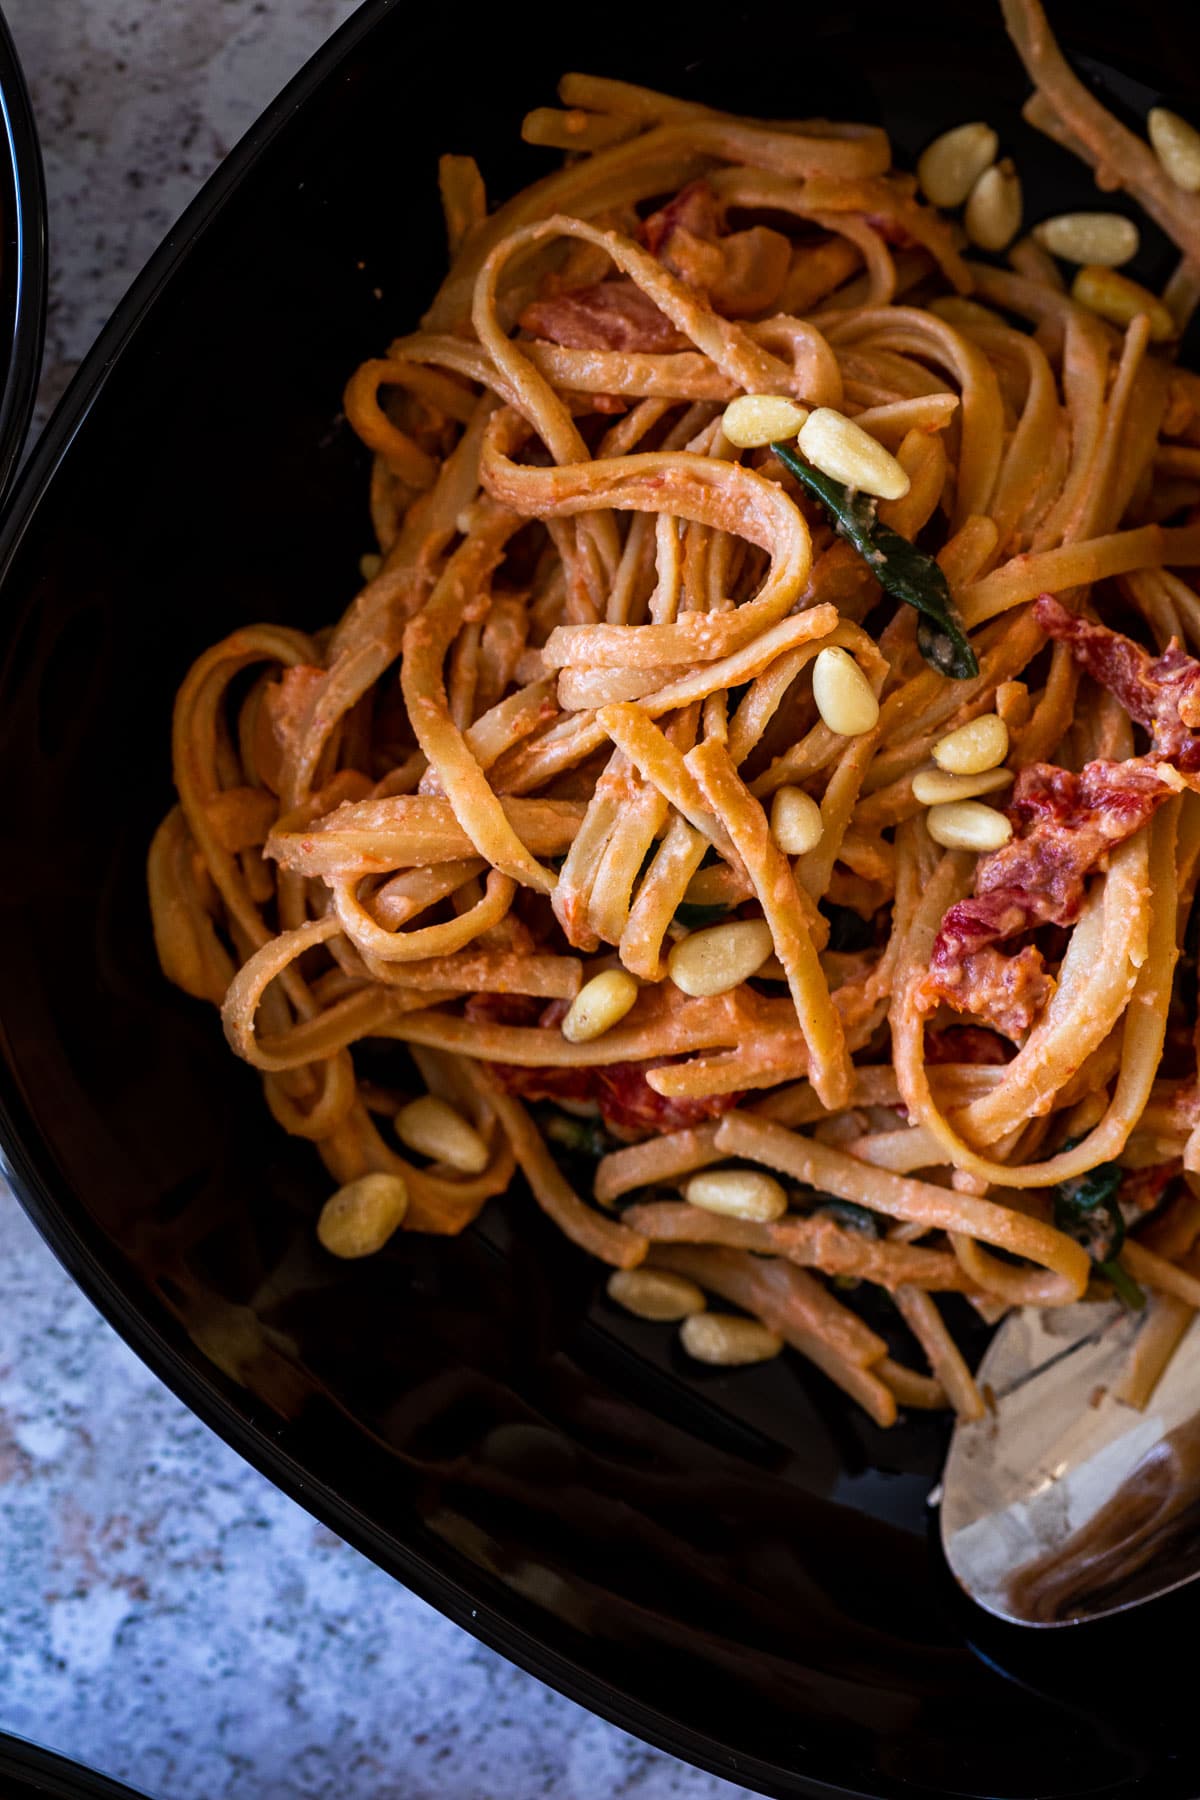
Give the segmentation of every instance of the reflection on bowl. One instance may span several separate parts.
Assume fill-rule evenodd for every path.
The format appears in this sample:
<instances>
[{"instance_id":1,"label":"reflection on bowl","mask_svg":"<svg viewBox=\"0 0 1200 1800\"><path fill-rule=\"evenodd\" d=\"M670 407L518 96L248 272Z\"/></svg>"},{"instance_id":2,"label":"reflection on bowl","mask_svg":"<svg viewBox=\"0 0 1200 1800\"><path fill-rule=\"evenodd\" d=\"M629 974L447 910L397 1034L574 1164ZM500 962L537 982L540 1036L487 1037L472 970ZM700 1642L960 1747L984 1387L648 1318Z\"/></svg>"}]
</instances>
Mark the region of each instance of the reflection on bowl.
<instances>
[{"instance_id":1,"label":"reflection on bowl","mask_svg":"<svg viewBox=\"0 0 1200 1800\"><path fill-rule=\"evenodd\" d=\"M41 159L33 114L25 81L9 29L0 15L0 506L7 495L29 427L40 372L47 292L46 203Z\"/></svg>"}]
</instances>

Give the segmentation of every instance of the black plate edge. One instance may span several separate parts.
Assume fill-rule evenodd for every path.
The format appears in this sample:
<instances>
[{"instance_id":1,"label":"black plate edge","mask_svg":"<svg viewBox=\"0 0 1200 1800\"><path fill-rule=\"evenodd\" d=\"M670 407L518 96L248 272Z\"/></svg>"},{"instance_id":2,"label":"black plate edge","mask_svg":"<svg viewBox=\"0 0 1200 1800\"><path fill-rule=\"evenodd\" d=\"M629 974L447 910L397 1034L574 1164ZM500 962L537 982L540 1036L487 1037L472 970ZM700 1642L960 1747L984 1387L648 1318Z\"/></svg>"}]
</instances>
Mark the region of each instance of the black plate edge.
<instances>
[{"instance_id":1,"label":"black plate edge","mask_svg":"<svg viewBox=\"0 0 1200 1800\"><path fill-rule=\"evenodd\" d=\"M12 184L12 221L0 221L7 253L10 244L16 255L11 334L6 350L8 360L0 390L0 507L8 495L32 416L41 371L48 293L48 223L44 171L35 119L25 78L8 25L0 12L0 126L5 142Z\"/></svg>"},{"instance_id":2,"label":"black plate edge","mask_svg":"<svg viewBox=\"0 0 1200 1800\"><path fill-rule=\"evenodd\" d=\"M1 1734L0 1739L0 1780L6 1800L150 1800L142 1791L130 1788L113 1777L73 1760L46 1746L20 1736Z\"/></svg>"},{"instance_id":3,"label":"black plate edge","mask_svg":"<svg viewBox=\"0 0 1200 1800\"><path fill-rule=\"evenodd\" d=\"M0 1095L0 1164L25 1212L69 1275L134 1352L203 1423L285 1494L446 1617L543 1683L643 1741L732 1782L791 1800L885 1800L881 1792L803 1777L777 1764L714 1754L711 1741L624 1691L596 1679L522 1627L479 1601L449 1570L392 1539L305 1470L262 1429L240 1417L217 1389L204 1383L162 1333L132 1308L24 1150L24 1142L39 1137L30 1122L21 1123ZM304 65L216 169L128 289L63 395L19 478L0 528L0 587L44 494L84 419L160 296L214 219L288 121L337 70L399 0L366 0Z\"/></svg>"}]
</instances>

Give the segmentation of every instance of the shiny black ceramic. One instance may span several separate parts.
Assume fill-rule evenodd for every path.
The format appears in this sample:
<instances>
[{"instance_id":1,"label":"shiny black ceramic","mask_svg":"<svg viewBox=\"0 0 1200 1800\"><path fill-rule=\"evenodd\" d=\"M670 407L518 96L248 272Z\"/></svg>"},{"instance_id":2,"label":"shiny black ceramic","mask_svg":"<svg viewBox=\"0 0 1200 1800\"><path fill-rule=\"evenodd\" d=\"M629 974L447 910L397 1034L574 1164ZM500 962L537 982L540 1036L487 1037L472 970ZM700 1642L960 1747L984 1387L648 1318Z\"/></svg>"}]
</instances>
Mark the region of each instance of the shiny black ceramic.
<instances>
[{"instance_id":1,"label":"shiny black ceramic","mask_svg":"<svg viewBox=\"0 0 1200 1800\"><path fill-rule=\"evenodd\" d=\"M214 1013L165 986L155 965L143 888L145 846L169 798L168 729L172 694L195 652L242 621L264 618L316 626L346 605L368 537L365 458L338 416L346 372L415 320L443 262L434 162L439 149L476 150L495 195L548 166L516 140L522 110L549 97L559 69L586 66L750 110L884 119L904 156L963 117L994 118L1026 175L1031 215L1093 199L1088 176L1018 122L1024 80L988 8L913 4L645 9L628 45L585 10L557 9L550 30L498 8L471 17L372 1L306 71L223 168L124 302L40 445L0 542L0 1038L0 1125L16 1185L42 1231L112 1322L200 1415L305 1505L446 1612L528 1669L650 1740L770 1794L1192 1800L1200 1784L1192 1640L1200 1620L1196 1596L1125 1621L1030 1642L961 1602L939 1561L927 1503L944 1451L944 1427L925 1417L879 1432L797 1358L731 1374L682 1364L668 1331L618 1315L603 1298L603 1277L515 1191L458 1242L400 1236L376 1260L336 1264L316 1246L312 1224L327 1185L314 1154L270 1122L254 1075L228 1055ZM1070 44L1121 75L1115 98L1138 114L1161 94L1200 117L1196 14L1059 7ZM1171 258L1150 229L1140 272L1161 279Z\"/></svg>"},{"instance_id":2,"label":"shiny black ceramic","mask_svg":"<svg viewBox=\"0 0 1200 1800\"><path fill-rule=\"evenodd\" d=\"M143 1800L134 1791L98 1772L88 1769L28 1740L0 1733L0 1792L5 1800Z\"/></svg>"},{"instance_id":3,"label":"shiny black ceramic","mask_svg":"<svg viewBox=\"0 0 1200 1800\"><path fill-rule=\"evenodd\" d=\"M0 13L0 506L7 494L25 438L34 403L40 369L46 306L47 253L45 188L35 123L23 74L9 30Z\"/></svg>"}]
</instances>

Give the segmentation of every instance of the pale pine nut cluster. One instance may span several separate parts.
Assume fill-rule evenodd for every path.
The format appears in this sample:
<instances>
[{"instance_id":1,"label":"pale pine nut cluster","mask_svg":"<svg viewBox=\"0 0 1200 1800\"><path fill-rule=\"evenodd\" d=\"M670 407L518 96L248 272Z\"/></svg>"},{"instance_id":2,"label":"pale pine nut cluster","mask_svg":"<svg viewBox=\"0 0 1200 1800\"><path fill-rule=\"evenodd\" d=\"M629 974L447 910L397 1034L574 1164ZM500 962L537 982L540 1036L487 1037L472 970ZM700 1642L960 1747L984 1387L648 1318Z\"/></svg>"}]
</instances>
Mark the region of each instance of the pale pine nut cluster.
<instances>
[{"instance_id":1,"label":"pale pine nut cluster","mask_svg":"<svg viewBox=\"0 0 1200 1800\"><path fill-rule=\"evenodd\" d=\"M999 147L999 137L990 125L980 121L971 121L950 129L939 136L925 150L917 162L917 176L921 189L932 204L942 209L951 210L963 205L981 175L995 162Z\"/></svg>"},{"instance_id":2,"label":"pale pine nut cluster","mask_svg":"<svg viewBox=\"0 0 1200 1800\"><path fill-rule=\"evenodd\" d=\"M746 394L729 403L722 417L722 428L728 441L738 448L757 448L795 438L802 453L816 469L851 488L881 499L900 499L909 492L910 478L898 460L869 433L834 408L820 407L811 412L791 401L774 395Z\"/></svg>"},{"instance_id":3,"label":"pale pine nut cluster","mask_svg":"<svg viewBox=\"0 0 1200 1800\"><path fill-rule=\"evenodd\" d=\"M1020 179L1011 159L996 160L1000 142L994 129L983 121L971 121L947 130L929 144L917 162L917 178L922 191L932 204L948 211L965 205L963 221L968 238L978 247L992 251L1004 250L1020 230L1023 207Z\"/></svg>"},{"instance_id":4,"label":"pale pine nut cluster","mask_svg":"<svg viewBox=\"0 0 1200 1800\"><path fill-rule=\"evenodd\" d=\"M1000 766L1009 752L1009 732L1004 720L993 713L981 715L942 737L932 748L933 765L915 773L912 783L913 798L928 808L925 819L930 835L941 847L983 853L999 848L1013 836L1010 822L1001 812L979 803L979 795L1000 791L1012 782L1011 772Z\"/></svg>"},{"instance_id":5,"label":"pale pine nut cluster","mask_svg":"<svg viewBox=\"0 0 1200 1800\"><path fill-rule=\"evenodd\" d=\"M781 1352L784 1340L755 1318L708 1311L706 1296L697 1284L671 1271L643 1266L635 1269L613 1271L605 1287L609 1298L632 1316L655 1323L680 1323L679 1344L689 1357L716 1367L748 1366L771 1359Z\"/></svg>"}]
</instances>

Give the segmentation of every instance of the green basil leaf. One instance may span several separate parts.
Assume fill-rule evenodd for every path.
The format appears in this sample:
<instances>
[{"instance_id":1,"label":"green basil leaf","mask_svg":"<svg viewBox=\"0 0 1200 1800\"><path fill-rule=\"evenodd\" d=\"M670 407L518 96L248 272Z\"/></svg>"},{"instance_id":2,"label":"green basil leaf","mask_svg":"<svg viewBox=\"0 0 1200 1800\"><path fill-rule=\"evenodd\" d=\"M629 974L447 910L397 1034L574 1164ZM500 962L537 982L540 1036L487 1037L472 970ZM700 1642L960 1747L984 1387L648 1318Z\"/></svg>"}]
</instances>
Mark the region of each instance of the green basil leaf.
<instances>
[{"instance_id":1,"label":"green basil leaf","mask_svg":"<svg viewBox=\"0 0 1200 1800\"><path fill-rule=\"evenodd\" d=\"M1118 1296L1129 1310L1142 1311L1147 1303L1144 1291L1136 1281L1114 1257L1097 1265L1097 1270L1109 1280Z\"/></svg>"},{"instance_id":2,"label":"green basil leaf","mask_svg":"<svg viewBox=\"0 0 1200 1800\"><path fill-rule=\"evenodd\" d=\"M731 908L724 904L702 904L682 902L677 908L674 914L675 921L690 931L702 929L727 917Z\"/></svg>"},{"instance_id":3,"label":"green basil leaf","mask_svg":"<svg viewBox=\"0 0 1200 1800\"><path fill-rule=\"evenodd\" d=\"M834 1196L820 1196L820 1203L811 1209L814 1214L827 1216L844 1229L857 1232L872 1238L878 1238L880 1234L878 1218L870 1209L849 1201Z\"/></svg>"},{"instance_id":4,"label":"green basil leaf","mask_svg":"<svg viewBox=\"0 0 1200 1800\"><path fill-rule=\"evenodd\" d=\"M1099 1163L1091 1170L1058 1183L1053 1190L1053 1216L1056 1227L1082 1245L1097 1268L1112 1262L1119 1254L1125 1238L1125 1226L1118 1199L1123 1173L1113 1161ZM1082 1140L1073 1137L1059 1147L1060 1153L1074 1148Z\"/></svg>"},{"instance_id":5,"label":"green basil leaf","mask_svg":"<svg viewBox=\"0 0 1200 1800\"><path fill-rule=\"evenodd\" d=\"M943 571L936 562L877 518L877 503L872 497L851 491L816 468L789 446L775 442L773 452L794 477L828 509L838 533L848 540L865 560L887 594L913 607L921 616L917 644L927 663L951 679L971 679L979 674L978 658L966 635Z\"/></svg>"}]
</instances>

